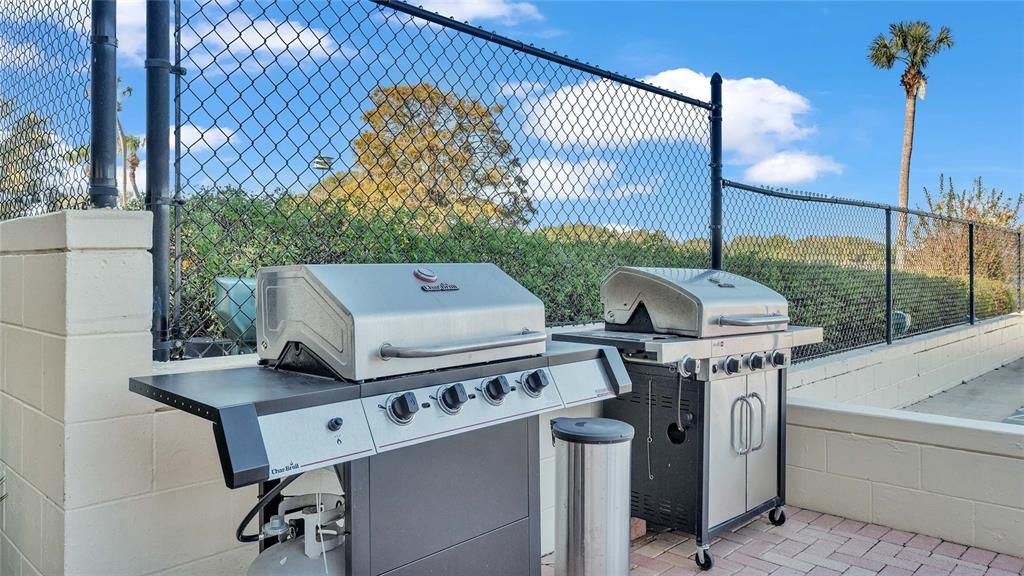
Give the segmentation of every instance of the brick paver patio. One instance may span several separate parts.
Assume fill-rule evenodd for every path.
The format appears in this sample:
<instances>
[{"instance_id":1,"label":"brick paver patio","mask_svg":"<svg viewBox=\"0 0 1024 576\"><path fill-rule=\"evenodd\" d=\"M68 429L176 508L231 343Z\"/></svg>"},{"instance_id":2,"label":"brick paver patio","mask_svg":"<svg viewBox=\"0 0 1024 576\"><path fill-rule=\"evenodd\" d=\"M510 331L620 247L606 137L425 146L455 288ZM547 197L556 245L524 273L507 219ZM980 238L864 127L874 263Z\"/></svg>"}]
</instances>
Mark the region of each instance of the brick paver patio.
<instances>
[{"instance_id":1,"label":"brick paver patio","mask_svg":"<svg viewBox=\"0 0 1024 576\"><path fill-rule=\"evenodd\" d=\"M787 506L787 523L775 528L764 516L712 543L713 569L702 573L694 562L695 541L688 535L671 531L649 533L631 544L631 576L768 576L990 576L1016 576L1024 574L1024 559L925 536ZM551 556L544 558L543 576L554 575Z\"/></svg>"}]
</instances>

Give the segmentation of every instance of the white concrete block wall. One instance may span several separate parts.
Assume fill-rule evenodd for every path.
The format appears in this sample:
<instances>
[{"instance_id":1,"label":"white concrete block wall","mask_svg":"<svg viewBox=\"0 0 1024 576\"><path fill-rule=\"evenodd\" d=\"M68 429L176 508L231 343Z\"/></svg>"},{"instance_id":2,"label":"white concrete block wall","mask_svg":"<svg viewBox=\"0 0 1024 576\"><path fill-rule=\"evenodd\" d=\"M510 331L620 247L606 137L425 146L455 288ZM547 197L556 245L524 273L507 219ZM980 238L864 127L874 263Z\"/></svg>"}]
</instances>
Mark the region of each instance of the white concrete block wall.
<instances>
[{"instance_id":1,"label":"white concrete block wall","mask_svg":"<svg viewBox=\"0 0 1024 576\"><path fill-rule=\"evenodd\" d=\"M960 326L899 340L892 345L881 344L798 364L790 370L788 386L790 397L812 400L824 400L884 408L904 407L944 391L1024 356L1024 314L1017 313L1009 316L983 321L971 326Z\"/></svg>"},{"instance_id":2,"label":"white concrete block wall","mask_svg":"<svg viewBox=\"0 0 1024 576\"><path fill-rule=\"evenodd\" d=\"M1013 425L975 421L880 408L871 408L834 402L791 398L788 407L787 451L787 501L793 505L932 536L1009 554L1019 554L1024 548L1024 429Z\"/></svg>"},{"instance_id":3,"label":"white concrete block wall","mask_svg":"<svg viewBox=\"0 0 1024 576\"><path fill-rule=\"evenodd\" d=\"M4 576L131 576L149 574L242 574L255 551L234 541L234 525L255 500L254 490L231 491L223 486L210 427L127 391L127 378L152 371L150 324L152 264L148 254L152 223L148 213L96 210L51 214L0 223L0 464L6 469L8 498L0 511L0 573Z\"/></svg>"}]
</instances>

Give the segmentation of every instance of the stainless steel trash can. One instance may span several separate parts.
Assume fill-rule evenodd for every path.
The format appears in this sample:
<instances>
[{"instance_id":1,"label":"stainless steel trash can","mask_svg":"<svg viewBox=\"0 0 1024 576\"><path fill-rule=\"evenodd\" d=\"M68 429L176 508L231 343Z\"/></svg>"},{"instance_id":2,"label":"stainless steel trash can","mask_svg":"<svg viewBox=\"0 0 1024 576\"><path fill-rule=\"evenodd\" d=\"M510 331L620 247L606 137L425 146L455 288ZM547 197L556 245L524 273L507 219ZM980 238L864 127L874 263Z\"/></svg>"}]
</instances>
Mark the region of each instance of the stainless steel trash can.
<instances>
[{"instance_id":1,"label":"stainless steel trash can","mask_svg":"<svg viewBox=\"0 0 1024 576\"><path fill-rule=\"evenodd\" d=\"M556 499L555 576L627 576L629 571L630 477L630 442L634 435L633 427L621 421L601 418L560 418L552 420L551 428L556 455Z\"/></svg>"}]
</instances>

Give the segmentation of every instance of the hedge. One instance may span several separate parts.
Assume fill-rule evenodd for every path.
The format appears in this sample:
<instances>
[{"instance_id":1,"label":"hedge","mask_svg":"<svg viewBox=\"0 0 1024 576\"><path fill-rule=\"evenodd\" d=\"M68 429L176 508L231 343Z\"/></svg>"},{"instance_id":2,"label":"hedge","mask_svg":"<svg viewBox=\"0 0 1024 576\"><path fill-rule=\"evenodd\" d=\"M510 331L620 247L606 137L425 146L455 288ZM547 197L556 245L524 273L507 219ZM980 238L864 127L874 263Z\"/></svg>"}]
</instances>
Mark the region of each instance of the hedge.
<instances>
[{"instance_id":1,"label":"hedge","mask_svg":"<svg viewBox=\"0 0 1024 576\"><path fill-rule=\"evenodd\" d=\"M221 328L213 313L215 276L253 276L260 266L298 263L493 262L543 300L549 325L600 321L602 312L598 298L600 284L606 273L616 265L704 268L710 262L705 241L676 242L659 233L622 233L591 225L577 225L531 230L457 221L427 231L413 214L401 213L373 219L349 217L342 210L284 195L251 196L240 192L226 194L223 190L202 192L190 198L182 231L182 284L180 289L182 336L219 336ZM767 256L743 246L725 246L724 269L761 281L787 297L794 324L824 327L825 342L801 351L804 357L853 348L884 340L885 312L884 270L857 265L801 262L778 254ZM967 279L901 271L894 275L895 309L911 314L911 334L967 321ZM976 287L979 315L986 317L1011 312L1015 305L1015 293L1006 282L979 279Z\"/></svg>"}]
</instances>

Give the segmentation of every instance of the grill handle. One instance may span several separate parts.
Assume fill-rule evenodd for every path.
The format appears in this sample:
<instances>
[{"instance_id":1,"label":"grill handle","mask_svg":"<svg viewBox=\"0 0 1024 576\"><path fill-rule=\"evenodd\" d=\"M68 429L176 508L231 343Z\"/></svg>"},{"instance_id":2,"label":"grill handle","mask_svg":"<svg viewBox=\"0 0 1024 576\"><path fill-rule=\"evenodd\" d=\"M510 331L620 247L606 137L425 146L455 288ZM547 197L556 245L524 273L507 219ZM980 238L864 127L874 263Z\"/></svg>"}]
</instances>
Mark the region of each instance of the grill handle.
<instances>
[{"instance_id":1,"label":"grill handle","mask_svg":"<svg viewBox=\"0 0 1024 576\"><path fill-rule=\"evenodd\" d=\"M731 416L730 420L731 432L730 442L733 449L737 454L743 455L750 452L750 433L748 428L751 424L753 408L746 396L739 396L733 402L731 408ZM737 407L739 407L739 434L737 434ZM740 441L739 445L737 442L738 437Z\"/></svg>"},{"instance_id":2,"label":"grill handle","mask_svg":"<svg viewBox=\"0 0 1024 576\"><path fill-rule=\"evenodd\" d=\"M763 448L765 442L766 424L766 405L764 400L758 392L752 392L746 397L749 399L751 398L756 399L760 407L760 422L761 424L759 441L757 445L750 448L751 452L757 451ZM752 436L752 432L753 426L751 426L751 431L748 431L748 436ZM752 444L751 439L747 442Z\"/></svg>"},{"instance_id":3,"label":"grill handle","mask_svg":"<svg viewBox=\"0 0 1024 576\"><path fill-rule=\"evenodd\" d=\"M412 347L393 346L388 343L382 344L379 350L380 357L385 360L393 358L431 358L501 348L537 343L546 340L547 336L545 332L525 331L523 333L507 336L501 336L482 340L436 346Z\"/></svg>"},{"instance_id":4,"label":"grill handle","mask_svg":"<svg viewBox=\"0 0 1024 576\"><path fill-rule=\"evenodd\" d=\"M788 323L790 320L788 316L779 314L769 314L767 315L736 315L730 316L724 315L718 318L718 324L722 326L739 326L748 327L770 325L784 323Z\"/></svg>"}]
</instances>

